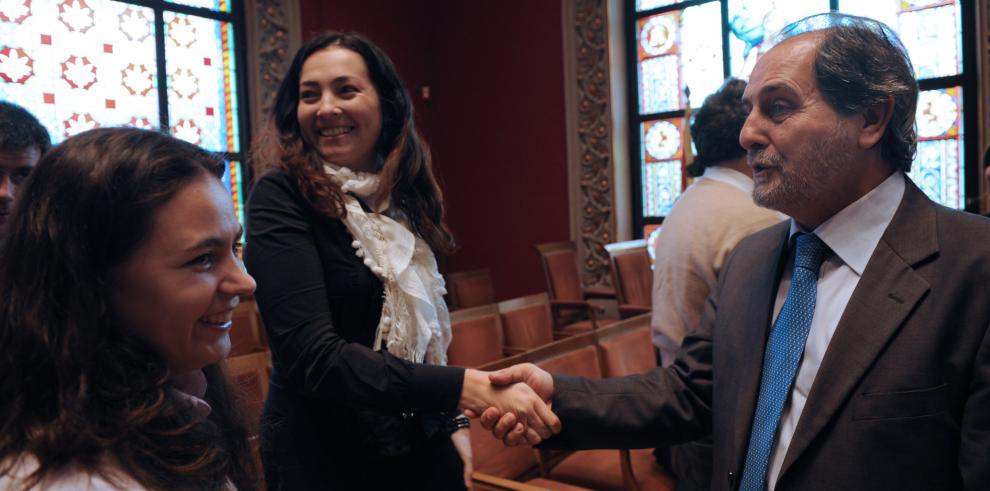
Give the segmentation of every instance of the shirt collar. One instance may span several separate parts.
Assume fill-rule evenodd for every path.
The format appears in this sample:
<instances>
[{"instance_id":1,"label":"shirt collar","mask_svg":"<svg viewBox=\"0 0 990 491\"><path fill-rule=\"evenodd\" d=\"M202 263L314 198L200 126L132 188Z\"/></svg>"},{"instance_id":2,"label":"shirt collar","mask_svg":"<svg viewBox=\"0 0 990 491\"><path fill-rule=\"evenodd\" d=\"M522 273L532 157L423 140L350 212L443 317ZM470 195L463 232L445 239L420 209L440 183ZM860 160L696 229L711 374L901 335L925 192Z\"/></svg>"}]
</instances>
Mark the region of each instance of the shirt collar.
<instances>
[{"instance_id":1,"label":"shirt collar","mask_svg":"<svg viewBox=\"0 0 990 491\"><path fill-rule=\"evenodd\" d=\"M735 170L719 166L706 167L701 177L710 179L735 186L747 194L751 194L754 186L752 179L744 174Z\"/></svg>"},{"instance_id":2,"label":"shirt collar","mask_svg":"<svg viewBox=\"0 0 990 491\"><path fill-rule=\"evenodd\" d=\"M904 174L898 170L875 188L818 226L813 232L847 265L857 274L861 276L876 246L893 217L902 199L905 189ZM803 231L796 221L791 219L790 236Z\"/></svg>"}]
</instances>

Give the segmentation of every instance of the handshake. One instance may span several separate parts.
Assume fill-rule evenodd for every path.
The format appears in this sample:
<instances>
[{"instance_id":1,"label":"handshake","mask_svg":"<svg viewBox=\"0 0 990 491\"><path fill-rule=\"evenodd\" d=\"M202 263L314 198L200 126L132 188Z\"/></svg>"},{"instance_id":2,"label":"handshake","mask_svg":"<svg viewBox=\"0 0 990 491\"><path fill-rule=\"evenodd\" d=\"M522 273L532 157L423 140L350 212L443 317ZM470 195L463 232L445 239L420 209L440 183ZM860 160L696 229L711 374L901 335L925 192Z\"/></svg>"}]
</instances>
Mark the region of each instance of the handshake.
<instances>
[{"instance_id":1,"label":"handshake","mask_svg":"<svg viewBox=\"0 0 990 491\"><path fill-rule=\"evenodd\" d=\"M549 373L527 362L494 372L485 372L473 369L466 369L459 406L469 417L479 418L483 427L493 432L494 436L510 446L525 444L535 445L561 431L561 421L551 410L549 403L553 393L553 379Z\"/></svg>"}]
</instances>

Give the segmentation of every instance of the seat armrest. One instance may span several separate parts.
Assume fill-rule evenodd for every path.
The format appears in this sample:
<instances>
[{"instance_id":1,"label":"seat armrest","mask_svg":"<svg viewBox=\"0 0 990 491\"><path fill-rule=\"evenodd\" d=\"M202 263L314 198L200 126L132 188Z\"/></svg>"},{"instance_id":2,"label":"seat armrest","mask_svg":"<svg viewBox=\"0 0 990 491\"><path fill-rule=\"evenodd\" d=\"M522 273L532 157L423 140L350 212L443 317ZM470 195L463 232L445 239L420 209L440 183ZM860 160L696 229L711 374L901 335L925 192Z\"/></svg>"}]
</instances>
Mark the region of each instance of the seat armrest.
<instances>
[{"instance_id":1,"label":"seat armrest","mask_svg":"<svg viewBox=\"0 0 990 491\"><path fill-rule=\"evenodd\" d=\"M600 313L604 312L605 308L585 301L575 301L555 300L551 300L551 307L558 311L561 309L581 309L590 312L596 312Z\"/></svg>"},{"instance_id":2,"label":"seat armrest","mask_svg":"<svg viewBox=\"0 0 990 491\"><path fill-rule=\"evenodd\" d=\"M587 298L616 299L616 294L614 289L606 287L583 287L583 293L586 299Z\"/></svg>"},{"instance_id":3,"label":"seat armrest","mask_svg":"<svg viewBox=\"0 0 990 491\"><path fill-rule=\"evenodd\" d=\"M623 319L651 312L651 307L647 306L640 305L626 304L621 304L617 307L621 318Z\"/></svg>"}]
</instances>

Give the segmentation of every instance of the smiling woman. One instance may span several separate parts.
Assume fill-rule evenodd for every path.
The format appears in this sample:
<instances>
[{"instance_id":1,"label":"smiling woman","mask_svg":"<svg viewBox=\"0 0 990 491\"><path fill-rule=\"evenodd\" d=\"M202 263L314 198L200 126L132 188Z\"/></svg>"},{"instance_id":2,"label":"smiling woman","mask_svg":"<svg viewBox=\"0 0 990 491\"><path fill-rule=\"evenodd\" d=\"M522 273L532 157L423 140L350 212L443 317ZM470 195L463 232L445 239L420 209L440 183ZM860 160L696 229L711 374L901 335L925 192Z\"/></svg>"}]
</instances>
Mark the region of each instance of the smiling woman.
<instances>
[{"instance_id":1,"label":"smiling woman","mask_svg":"<svg viewBox=\"0 0 990 491\"><path fill-rule=\"evenodd\" d=\"M6 400L0 407L0 489L255 489L246 432L218 364L229 351L230 316L240 296L252 293L255 285L238 258L240 227L221 181L223 163L190 144L159 133L135 129L114 128L89 131L66 140L45 156L25 183L12 217L11 235L0 259L0 391Z\"/></svg>"}]
</instances>

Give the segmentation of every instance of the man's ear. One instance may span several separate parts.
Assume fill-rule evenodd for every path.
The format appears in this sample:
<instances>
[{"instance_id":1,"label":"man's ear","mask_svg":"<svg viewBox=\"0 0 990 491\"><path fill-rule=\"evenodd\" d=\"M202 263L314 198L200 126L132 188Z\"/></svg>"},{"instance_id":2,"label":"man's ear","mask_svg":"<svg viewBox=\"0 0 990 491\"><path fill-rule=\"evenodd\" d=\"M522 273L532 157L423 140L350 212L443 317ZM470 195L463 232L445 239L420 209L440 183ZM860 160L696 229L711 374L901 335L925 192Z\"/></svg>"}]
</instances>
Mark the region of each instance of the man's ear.
<instances>
[{"instance_id":1,"label":"man's ear","mask_svg":"<svg viewBox=\"0 0 990 491\"><path fill-rule=\"evenodd\" d=\"M894 105L894 100L893 96L888 96L887 98L865 109L862 114L863 118L863 125L860 132L859 139L859 145L861 149L866 149L874 147L880 140L884 134L892 116Z\"/></svg>"}]
</instances>

